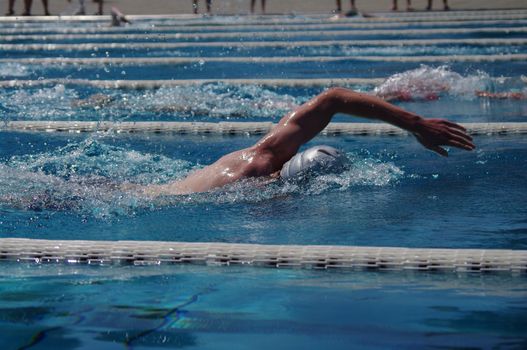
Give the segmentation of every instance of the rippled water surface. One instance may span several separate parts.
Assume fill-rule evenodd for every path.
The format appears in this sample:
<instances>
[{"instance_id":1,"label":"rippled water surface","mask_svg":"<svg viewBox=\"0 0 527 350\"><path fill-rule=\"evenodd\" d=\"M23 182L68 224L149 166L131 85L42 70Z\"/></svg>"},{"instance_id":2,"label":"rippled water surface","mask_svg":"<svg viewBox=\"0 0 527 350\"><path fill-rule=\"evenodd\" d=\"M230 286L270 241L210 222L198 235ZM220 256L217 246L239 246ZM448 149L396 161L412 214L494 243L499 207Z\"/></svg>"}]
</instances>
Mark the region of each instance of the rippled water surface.
<instances>
[{"instance_id":1,"label":"rippled water surface","mask_svg":"<svg viewBox=\"0 0 527 350\"><path fill-rule=\"evenodd\" d=\"M6 88L0 91L0 108L4 120L56 120L169 121L277 121L284 115L322 91L324 87L274 87L255 84L237 84L220 82L166 87L150 90L131 90L103 88L74 84L51 83L22 89L16 88ZM421 67L392 75L379 85L348 85L353 89L379 96L428 117L445 117L458 121L480 121L497 122L525 120L527 91L521 77L494 78L482 71L466 74L459 73L447 66L434 67L423 65ZM478 96L482 92L496 93L499 98L491 98ZM5 69L24 72L20 64ZM337 118L336 121L356 121L356 118Z\"/></svg>"},{"instance_id":2,"label":"rippled water surface","mask_svg":"<svg viewBox=\"0 0 527 350\"><path fill-rule=\"evenodd\" d=\"M359 137L319 137L310 144L329 144L345 152L349 162L341 173L323 174L296 181L272 181L248 180L208 193L148 199L125 186L130 183L145 185L177 180L194 170L212 162L224 153L253 144L258 137L132 136L108 134L94 135L3 133L0 157L0 207L4 214L0 229L3 234L58 239L66 238L213 241L261 243L383 245L391 246L524 249L527 245L525 238L525 168L527 160L525 142L522 137L476 137L477 150L471 153L453 150L450 159L445 159L424 150L413 138Z\"/></svg>"},{"instance_id":3,"label":"rippled water surface","mask_svg":"<svg viewBox=\"0 0 527 350\"><path fill-rule=\"evenodd\" d=\"M223 349L242 348L265 349L285 346L291 349L320 348L349 349L350 343L365 349L392 348L454 347L462 344L469 347L484 348L488 346L520 348L524 345L526 314L524 301L527 293L525 279L494 275L479 275L457 276L421 273L348 273L257 269L166 266L144 267L105 267L4 264L0 274L0 325L11 329L0 338L0 347L8 349L25 347L42 349L65 348L144 349L177 348Z\"/></svg>"},{"instance_id":4,"label":"rippled water surface","mask_svg":"<svg viewBox=\"0 0 527 350\"><path fill-rule=\"evenodd\" d=\"M104 21L0 21L0 237L99 240L149 240L275 244L316 244L429 248L527 249L527 142L523 135L477 135L473 153L450 149L450 158L442 158L423 149L411 136L319 136L304 147L325 143L343 151L348 161L340 172L317 174L294 180L249 179L206 193L146 199L141 187L175 181L229 153L256 143L259 137L98 132L92 134L17 132L7 129L10 121L185 121L189 122L252 121L277 122L281 117L337 82L348 88L381 97L420 115L463 122L524 122L527 115L525 46L525 12L518 10L491 21L471 18L459 11L449 11L446 18L413 20L424 13L380 14L381 18L266 17L226 16L168 19L134 19L132 25L113 29ZM91 266L4 262L0 263L0 349L148 349L171 348L228 349L424 349L522 349L527 347L527 287L524 274L477 274L352 271L312 271L210 266ZM365 121L339 114L333 121L345 122ZM134 80L154 82L154 87L134 87ZM494 13L471 13L491 17Z\"/></svg>"}]
</instances>

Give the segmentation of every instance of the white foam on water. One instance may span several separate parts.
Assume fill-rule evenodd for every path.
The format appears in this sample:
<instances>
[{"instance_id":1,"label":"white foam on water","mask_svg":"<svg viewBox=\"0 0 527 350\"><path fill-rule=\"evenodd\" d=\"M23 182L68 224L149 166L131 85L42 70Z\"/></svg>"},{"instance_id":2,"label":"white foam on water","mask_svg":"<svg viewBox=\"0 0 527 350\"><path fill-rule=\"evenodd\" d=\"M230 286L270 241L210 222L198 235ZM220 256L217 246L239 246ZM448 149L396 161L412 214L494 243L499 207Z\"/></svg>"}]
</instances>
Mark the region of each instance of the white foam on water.
<instances>
[{"instance_id":1,"label":"white foam on water","mask_svg":"<svg viewBox=\"0 0 527 350\"><path fill-rule=\"evenodd\" d=\"M70 211L101 219L133 215L143 210L199 203L233 203L259 202L292 195L310 196L323 194L329 191L346 191L359 186L386 186L396 183L405 176L405 172L390 161L384 161L374 156L366 155L347 154L350 161L343 172L332 174L319 174L308 178L296 179L292 181L273 180L267 177L246 179L206 193L160 197L155 199L145 198L140 191L135 191L129 184L147 185L165 183L184 178L187 174L202 166L180 159L173 159L162 155L146 153L106 144L102 140L92 137L80 142L75 142L48 152L11 157L4 164L0 164L0 206L11 207L21 210L45 211Z\"/></svg>"},{"instance_id":2,"label":"white foam on water","mask_svg":"<svg viewBox=\"0 0 527 350\"><path fill-rule=\"evenodd\" d=\"M220 203L245 202L258 202L286 196L317 196L332 191L347 191L366 186L382 187L396 184L407 176L403 170L390 160L381 160L378 156L363 152L365 154L347 153L348 162L343 171L332 173L309 174L303 177L292 178L285 181L277 179L272 180L268 178L248 179L229 185L215 191L216 197L207 197L193 196L194 200L200 201L205 200Z\"/></svg>"},{"instance_id":3,"label":"white foam on water","mask_svg":"<svg viewBox=\"0 0 527 350\"><path fill-rule=\"evenodd\" d=\"M486 72L477 72L474 74L465 76L453 71L447 66L432 67L427 65L423 65L416 69L395 74L390 77L383 83L374 89L374 93L378 96L389 99L393 98L406 100L433 100L437 99L442 95L447 95L459 98L471 99L476 97L476 91L482 91L487 90L493 85L492 80Z\"/></svg>"},{"instance_id":4,"label":"white foam on water","mask_svg":"<svg viewBox=\"0 0 527 350\"><path fill-rule=\"evenodd\" d=\"M28 76L34 72L29 68L29 65L21 64L14 62L8 62L6 63L0 63L0 78L5 79L3 78L10 77L23 77Z\"/></svg>"},{"instance_id":5,"label":"white foam on water","mask_svg":"<svg viewBox=\"0 0 527 350\"><path fill-rule=\"evenodd\" d=\"M3 117L7 120L85 120L104 120L123 121L134 115L155 119L161 117L175 120L196 117L205 117L222 119L259 118L279 118L312 96L295 97L286 93L280 93L258 85L234 85L219 83L210 84L164 87L154 90L134 90L96 89L96 92L88 95L77 87L66 87L61 84L43 88L28 87L20 89L5 89L0 92L0 109L5 111Z\"/></svg>"},{"instance_id":6,"label":"white foam on water","mask_svg":"<svg viewBox=\"0 0 527 350\"><path fill-rule=\"evenodd\" d=\"M255 85L233 86L222 84L207 84L200 86L185 86L161 88L153 92L146 92L140 97L131 97L131 103L139 107L156 111L177 113L184 116L205 115L211 117L222 118L251 117L255 115L274 118L288 111L297 107L299 102L292 96L285 94L280 94L265 88Z\"/></svg>"},{"instance_id":7,"label":"white foam on water","mask_svg":"<svg viewBox=\"0 0 527 350\"><path fill-rule=\"evenodd\" d=\"M140 196L123 189L122 184L130 182L145 184L164 182L183 176L192 169L191 163L181 160L174 160L161 155L144 153L106 144L92 137L83 141L72 143L49 152L10 157L5 164L0 164L0 205L6 205L25 210L69 210L102 218L114 215L131 215L139 207L149 207Z\"/></svg>"},{"instance_id":8,"label":"white foam on water","mask_svg":"<svg viewBox=\"0 0 527 350\"><path fill-rule=\"evenodd\" d=\"M52 87L46 87L35 90L29 89L19 89L0 92L0 104L7 113L6 117L15 117L15 119L23 118L24 119L34 120L62 118L70 118L75 116L75 112L71 107L72 101L79 97L75 90L67 88L63 84L58 84Z\"/></svg>"}]
</instances>

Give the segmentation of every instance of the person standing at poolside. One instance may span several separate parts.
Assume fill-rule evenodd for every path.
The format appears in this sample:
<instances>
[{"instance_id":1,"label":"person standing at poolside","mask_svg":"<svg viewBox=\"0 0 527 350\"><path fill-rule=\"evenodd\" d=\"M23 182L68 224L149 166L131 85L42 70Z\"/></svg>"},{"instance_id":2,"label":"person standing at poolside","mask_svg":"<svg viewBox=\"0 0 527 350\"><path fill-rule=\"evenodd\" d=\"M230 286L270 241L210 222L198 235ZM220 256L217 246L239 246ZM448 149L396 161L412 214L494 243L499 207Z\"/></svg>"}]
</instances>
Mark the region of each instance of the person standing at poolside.
<instances>
[{"instance_id":1,"label":"person standing at poolside","mask_svg":"<svg viewBox=\"0 0 527 350\"><path fill-rule=\"evenodd\" d=\"M79 0L79 9L73 14L78 15L84 15L86 14L85 5L85 0ZM103 0L93 0L93 2L98 3L98 9L95 15L102 15L103 13ZM71 0L68 0L68 2L71 2Z\"/></svg>"},{"instance_id":2,"label":"person standing at poolside","mask_svg":"<svg viewBox=\"0 0 527 350\"><path fill-rule=\"evenodd\" d=\"M393 0L393 5L391 10L393 11L397 11L398 9L398 7L397 0ZM407 0L407 11L413 11L413 8L411 6L411 0Z\"/></svg>"},{"instance_id":3,"label":"person standing at poolside","mask_svg":"<svg viewBox=\"0 0 527 350\"><path fill-rule=\"evenodd\" d=\"M266 14L265 13L266 0L261 0L261 6L262 14ZM251 0L251 14L254 14L255 10L255 8L256 0Z\"/></svg>"},{"instance_id":4,"label":"person standing at poolside","mask_svg":"<svg viewBox=\"0 0 527 350\"><path fill-rule=\"evenodd\" d=\"M31 16L31 12L32 0L24 0L24 12L21 14L24 16ZM10 16L14 15L14 4L15 0L9 0L8 5L8 11L5 16ZM42 0L42 2L44 9L44 14L47 16L51 15L50 14L48 8L48 0Z\"/></svg>"},{"instance_id":5,"label":"person standing at poolside","mask_svg":"<svg viewBox=\"0 0 527 350\"><path fill-rule=\"evenodd\" d=\"M351 14L355 15L358 13L357 9L355 5L355 0L350 0L351 10L345 15L351 15ZM339 15L340 14L342 13L342 9L341 0L336 0L336 4L337 8L336 11Z\"/></svg>"},{"instance_id":6,"label":"person standing at poolside","mask_svg":"<svg viewBox=\"0 0 527 350\"><path fill-rule=\"evenodd\" d=\"M416 114L404 110L377 97L342 88L330 88L283 117L272 130L252 146L225 155L211 165L194 172L182 180L176 180L165 184L147 185L146 186L130 184L125 189L133 190L151 198L167 195L176 195L210 191L243 179L261 177L278 178L285 167L290 168L290 160L299 158L297 152L302 145L312 139L328 125L335 114L339 113L381 120L412 133L424 147L446 157L449 153L442 146L450 146L469 151L475 149L472 139L461 125L442 119L426 119Z\"/></svg>"},{"instance_id":7,"label":"person standing at poolside","mask_svg":"<svg viewBox=\"0 0 527 350\"><path fill-rule=\"evenodd\" d=\"M86 14L85 5L85 0L79 0L79 7L77 11L75 11L74 15L84 15ZM67 1L71 3L71 0L69 0Z\"/></svg>"},{"instance_id":8,"label":"person standing at poolside","mask_svg":"<svg viewBox=\"0 0 527 350\"><path fill-rule=\"evenodd\" d=\"M103 15L103 6L104 0L93 0L93 2L98 3L98 9L96 13L94 14L97 15Z\"/></svg>"},{"instance_id":9,"label":"person standing at poolside","mask_svg":"<svg viewBox=\"0 0 527 350\"><path fill-rule=\"evenodd\" d=\"M5 16L10 16L14 15L14 4L15 0L8 0L8 9L6 13L5 12ZM27 1L25 1L25 5L26 5L25 11L27 12Z\"/></svg>"},{"instance_id":10,"label":"person standing at poolside","mask_svg":"<svg viewBox=\"0 0 527 350\"><path fill-rule=\"evenodd\" d=\"M206 2L207 14L211 14L211 12L212 0L206 0ZM194 14L198 14L198 0L193 0L193 12Z\"/></svg>"},{"instance_id":11,"label":"person standing at poolside","mask_svg":"<svg viewBox=\"0 0 527 350\"><path fill-rule=\"evenodd\" d=\"M443 0L444 8L445 12L446 11L450 10L450 7L448 5L448 0ZM432 8L432 6L433 0L428 0L428 7L427 5L426 10L430 11Z\"/></svg>"}]
</instances>

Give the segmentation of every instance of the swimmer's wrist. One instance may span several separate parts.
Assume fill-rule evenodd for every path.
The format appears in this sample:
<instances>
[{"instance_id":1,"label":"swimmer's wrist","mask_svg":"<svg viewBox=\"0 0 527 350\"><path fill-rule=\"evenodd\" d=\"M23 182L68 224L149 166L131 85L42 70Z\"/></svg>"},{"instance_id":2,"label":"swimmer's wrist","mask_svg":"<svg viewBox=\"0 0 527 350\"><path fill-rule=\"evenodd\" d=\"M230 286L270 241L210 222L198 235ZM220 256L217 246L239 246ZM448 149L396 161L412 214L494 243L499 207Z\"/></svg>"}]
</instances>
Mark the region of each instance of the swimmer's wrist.
<instances>
[{"instance_id":1,"label":"swimmer's wrist","mask_svg":"<svg viewBox=\"0 0 527 350\"><path fill-rule=\"evenodd\" d=\"M406 119L406 125L404 129L412 133L415 133L420 131L423 126L423 122L425 122L425 120L423 117L419 116L416 114L410 113Z\"/></svg>"},{"instance_id":2,"label":"swimmer's wrist","mask_svg":"<svg viewBox=\"0 0 527 350\"><path fill-rule=\"evenodd\" d=\"M400 118L398 123L395 123L395 125L411 133L415 133L419 131L422 127L425 120L424 118L416 114L411 113L405 111L401 118Z\"/></svg>"}]
</instances>

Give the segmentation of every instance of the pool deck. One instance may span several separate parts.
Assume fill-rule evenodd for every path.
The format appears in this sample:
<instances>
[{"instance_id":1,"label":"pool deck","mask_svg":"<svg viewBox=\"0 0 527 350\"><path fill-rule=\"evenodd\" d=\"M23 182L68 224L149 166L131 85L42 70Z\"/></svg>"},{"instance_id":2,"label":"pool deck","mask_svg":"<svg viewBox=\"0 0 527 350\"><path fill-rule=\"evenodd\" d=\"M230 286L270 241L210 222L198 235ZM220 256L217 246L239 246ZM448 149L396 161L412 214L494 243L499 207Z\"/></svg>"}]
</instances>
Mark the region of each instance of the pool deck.
<instances>
[{"instance_id":1,"label":"pool deck","mask_svg":"<svg viewBox=\"0 0 527 350\"><path fill-rule=\"evenodd\" d=\"M126 14L187 14L192 13L192 0L186 0L172 1L168 0L105 0L104 9L107 14L111 6L117 6ZM267 14L312 13L329 13L336 8L334 0L293 0L285 1L267 0ZM499 1L483 0L451 0L449 4L452 10L508 9L527 8L527 3L523 0L503 0ZM213 0L212 13L217 14L248 14L250 9L250 0ZM391 10L391 0L373 0L367 1L355 0L359 11L372 12L379 12ZM65 1L51 1L48 8L52 14L71 14L79 3L75 0L70 5ZM34 0L32 12L35 16L43 14L43 8L40 0ZM412 5L416 11L423 11L427 4L427 0L413 0ZM87 14L93 14L96 10L96 4L86 0ZM22 14L23 1L19 0L15 4L15 14ZM436 0L433 4L433 10L442 10L442 0ZM347 0L342 0L343 12L349 11L350 2ZM200 12L205 10L205 0L199 0ZM400 1L399 7L400 11L407 9L404 1ZM7 9L7 0L2 2L2 15ZM257 1L256 15L260 13L260 1Z\"/></svg>"}]
</instances>

